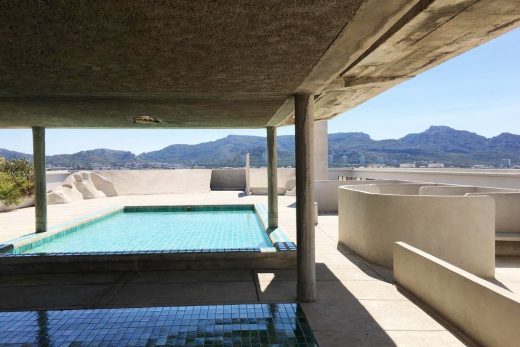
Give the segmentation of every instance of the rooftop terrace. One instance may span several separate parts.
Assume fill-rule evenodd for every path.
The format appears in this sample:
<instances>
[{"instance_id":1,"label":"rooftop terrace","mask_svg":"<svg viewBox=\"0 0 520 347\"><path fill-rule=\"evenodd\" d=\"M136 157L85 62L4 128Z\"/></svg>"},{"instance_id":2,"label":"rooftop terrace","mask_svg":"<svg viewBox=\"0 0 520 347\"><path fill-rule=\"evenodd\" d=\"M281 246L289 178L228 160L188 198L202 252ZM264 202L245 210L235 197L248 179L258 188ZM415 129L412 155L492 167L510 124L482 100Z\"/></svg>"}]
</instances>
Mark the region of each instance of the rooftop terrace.
<instances>
[{"instance_id":1,"label":"rooftop terrace","mask_svg":"<svg viewBox=\"0 0 520 347\"><path fill-rule=\"evenodd\" d=\"M287 270L272 271L266 270L221 270L85 273L0 276L0 310L49 310L95 308L141 307L269 303L291 303L296 301L296 286L295 271ZM354 345L373 345L458 346L464 344L440 323L395 288L391 270L367 263L346 248L338 247L338 217L334 215L321 215L316 230L316 262L318 299L316 303L300 304L320 346L338 346L349 340ZM239 197L239 191L215 191L204 194L146 195L124 196L75 202L69 204L49 206L49 226L66 223L101 209L123 205L245 204L266 203L267 196L254 196ZM33 228L34 211L32 207L0 215L1 242L25 234ZM520 297L520 261L516 260L497 261L497 280ZM279 222L292 240L296 239L294 196L279 196Z\"/></svg>"}]
</instances>

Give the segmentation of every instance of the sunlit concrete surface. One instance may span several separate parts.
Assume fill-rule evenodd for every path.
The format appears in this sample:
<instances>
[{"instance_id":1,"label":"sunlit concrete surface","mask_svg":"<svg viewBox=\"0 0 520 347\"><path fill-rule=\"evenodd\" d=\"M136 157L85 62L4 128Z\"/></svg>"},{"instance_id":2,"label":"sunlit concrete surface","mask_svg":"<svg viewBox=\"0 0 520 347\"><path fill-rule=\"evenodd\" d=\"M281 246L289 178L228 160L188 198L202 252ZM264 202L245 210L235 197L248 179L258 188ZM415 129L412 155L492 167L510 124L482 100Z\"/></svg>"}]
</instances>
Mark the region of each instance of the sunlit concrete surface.
<instances>
[{"instance_id":1,"label":"sunlit concrete surface","mask_svg":"<svg viewBox=\"0 0 520 347\"><path fill-rule=\"evenodd\" d=\"M0 281L0 309L44 309L99 307L130 307L264 302L262 303L296 302L296 280L294 271L206 270L197 271L90 273L50 275L31 275L1 276ZM337 247L338 218L334 215L321 215L316 231L316 251L318 303L301 304L320 346L343 346L347 341L354 346L394 345L413 346L459 346L463 344L440 324L399 292L393 285L391 271L366 263L347 249ZM260 203L267 205L267 196L255 196L239 197L237 190L202 194L152 195L144 196L124 196L75 202L70 204L49 206L49 226L57 225L107 207L126 205ZM27 208L8 213L0 214L0 235L2 242L31 231L34 224L34 208ZM295 196L279 196L279 214L280 224L292 240L296 240L295 223Z\"/></svg>"},{"instance_id":2,"label":"sunlit concrete surface","mask_svg":"<svg viewBox=\"0 0 520 347\"><path fill-rule=\"evenodd\" d=\"M520 258L499 257L496 261L495 279L496 277L495 283L499 285L512 292L516 296L520 297Z\"/></svg>"}]
</instances>

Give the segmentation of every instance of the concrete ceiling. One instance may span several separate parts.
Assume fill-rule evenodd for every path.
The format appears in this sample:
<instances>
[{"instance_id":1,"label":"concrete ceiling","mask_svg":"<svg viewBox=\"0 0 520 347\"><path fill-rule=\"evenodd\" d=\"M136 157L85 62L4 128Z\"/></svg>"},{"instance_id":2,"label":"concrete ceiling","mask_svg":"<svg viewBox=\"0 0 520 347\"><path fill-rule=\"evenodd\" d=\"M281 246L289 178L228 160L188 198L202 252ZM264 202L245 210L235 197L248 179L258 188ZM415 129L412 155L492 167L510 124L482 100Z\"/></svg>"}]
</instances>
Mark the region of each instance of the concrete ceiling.
<instances>
[{"instance_id":1,"label":"concrete ceiling","mask_svg":"<svg viewBox=\"0 0 520 347\"><path fill-rule=\"evenodd\" d=\"M169 2L115 1L8 2L4 2L0 16L0 127L44 126L49 127L222 127L249 128L292 123L292 94L299 92L316 94L316 119L328 119L435 65L520 25L520 0L469 1L453 0L408 1L404 0L250 1L173 1ZM152 125L133 124L133 116L150 114L162 122Z\"/></svg>"}]
</instances>

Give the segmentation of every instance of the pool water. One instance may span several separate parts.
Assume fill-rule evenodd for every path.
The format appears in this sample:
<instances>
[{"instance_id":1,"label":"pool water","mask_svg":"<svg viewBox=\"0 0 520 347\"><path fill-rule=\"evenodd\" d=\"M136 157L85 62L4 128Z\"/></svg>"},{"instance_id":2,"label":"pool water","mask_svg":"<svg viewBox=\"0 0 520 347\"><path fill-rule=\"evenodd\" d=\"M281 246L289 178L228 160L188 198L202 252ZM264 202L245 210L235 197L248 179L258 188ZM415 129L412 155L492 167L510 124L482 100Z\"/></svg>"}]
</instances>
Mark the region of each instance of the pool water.
<instances>
[{"instance_id":1,"label":"pool water","mask_svg":"<svg viewBox=\"0 0 520 347\"><path fill-rule=\"evenodd\" d=\"M216 209L185 211L167 211L146 209L142 211L122 212L83 227L78 230L39 244L34 247L27 247L19 253L66 253L154 251L236 249L273 247L254 209L242 210L220 210Z\"/></svg>"},{"instance_id":2,"label":"pool water","mask_svg":"<svg viewBox=\"0 0 520 347\"><path fill-rule=\"evenodd\" d=\"M300 306L296 304L240 304L235 305L162 307L45 311L0 312L0 346L6 346L302 346L317 346L312 330Z\"/></svg>"}]
</instances>

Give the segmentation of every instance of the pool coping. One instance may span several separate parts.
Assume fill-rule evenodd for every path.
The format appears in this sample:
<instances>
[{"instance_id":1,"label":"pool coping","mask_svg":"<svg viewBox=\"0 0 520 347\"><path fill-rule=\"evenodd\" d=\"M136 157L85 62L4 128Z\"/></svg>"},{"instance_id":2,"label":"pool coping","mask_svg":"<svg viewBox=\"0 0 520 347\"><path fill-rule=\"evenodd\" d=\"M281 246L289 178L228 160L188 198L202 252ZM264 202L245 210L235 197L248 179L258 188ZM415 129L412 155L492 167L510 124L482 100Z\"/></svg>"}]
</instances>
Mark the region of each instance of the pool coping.
<instances>
[{"instance_id":1,"label":"pool coping","mask_svg":"<svg viewBox=\"0 0 520 347\"><path fill-rule=\"evenodd\" d=\"M167 205L123 206L113 207L94 212L86 217L56 226L46 233L26 235L13 240L6 244L0 245L0 274L16 273L66 272L85 271L120 271L202 269L232 269L271 268L275 269L294 268L296 261L296 246L287 236L281 227L273 229L267 227L267 211L262 204L221 204L217 205ZM57 238L76 231L92 223L96 223L126 210L139 209L195 209L215 207L237 207L242 209L251 208L259 219L269 240L273 246L264 248L163 250L96 252L19 253L10 253L14 248L19 248L45 240Z\"/></svg>"}]
</instances>

